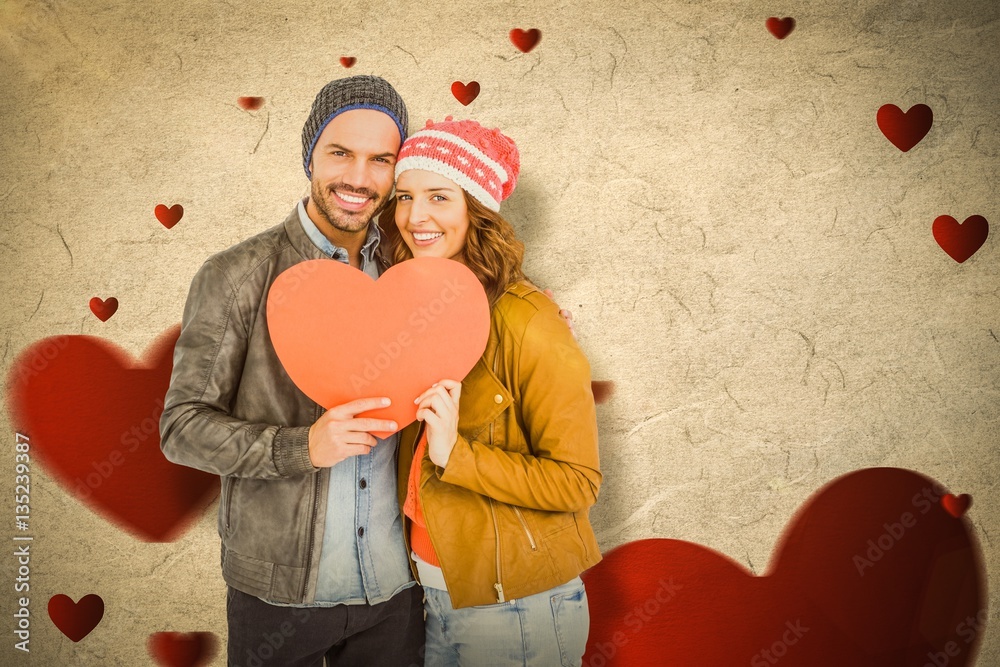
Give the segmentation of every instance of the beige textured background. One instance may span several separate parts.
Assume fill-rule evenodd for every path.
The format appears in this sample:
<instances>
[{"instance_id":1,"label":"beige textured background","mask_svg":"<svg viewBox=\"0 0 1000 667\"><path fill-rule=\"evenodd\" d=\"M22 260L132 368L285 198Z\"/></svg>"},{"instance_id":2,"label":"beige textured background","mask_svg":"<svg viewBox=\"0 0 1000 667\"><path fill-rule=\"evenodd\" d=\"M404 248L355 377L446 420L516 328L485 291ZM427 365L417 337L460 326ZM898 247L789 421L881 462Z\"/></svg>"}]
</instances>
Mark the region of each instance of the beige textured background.
<instances>
[{"instance_id":1,"label":"beige textured background","mask_svg":"<svg viewBox=\"0 0 1000 667\"><path fill-rule=\"evenodd\" d=\"M300 165L300 130L314 95L330 78L370 72L391 80L408 102L414 131L428 118L471 117L506 130L522 148L522 180L504 209L528 245L527 273L573 312L596 379L614 380L618 391L599 411L605 484L592 518L604 549L654 535L706 544L761 573L784 526L808 495L838 475L867 466L903 466L931 475L953 491L975 496L970 512L992 581L1000 574L997 447L1000 425L1000 259L993 234L979 253L960 266L937 247L929 229L936 215L984 215L996 228L1000 111L1000 9L994 0L771 2L599 1L451 2L268 2L0 0L0 237L3 373L17 352L39 338L66 333L99 334L136 355L180 317L192 275L207 256L281 221L308 186ZM151 632L210 630L225 638L224 585L219 572L215 506L175 544L143 544L98 517L33 466L32 665L152 665L144 645ZM60 591L74 598L96 591L108 605L103 622L78 645L63 637L46 618L45 602ZM875 126L875 111L884 103L931 105L936 119L928 136L906 155L886 141ZM3 616L0 664L26 662L12 647L13 558L0 558ZM541 29L542 41L529 55L518 52L506 37L513 27ZM169 232L151 214L156 203L184 205L184 219ZM87 308L92 295L119 298L118 314L103 324ZM481 82L480 97L464 108L449 93L452 80ZM780 42L763 28L768 15L796 17L795 32ZM1000 632L986 632L978 664L1000 665ZM265 107L246 113L235 104L238 95L263 95ZM5 508L11 508L12 472L0 481ZM0 469L13 470L12 444L3 445ZM4 414L2 441L13 444L13 427ZM337 63L342 54L359 58L350 71Z\"/></svg>"}]
</instances>

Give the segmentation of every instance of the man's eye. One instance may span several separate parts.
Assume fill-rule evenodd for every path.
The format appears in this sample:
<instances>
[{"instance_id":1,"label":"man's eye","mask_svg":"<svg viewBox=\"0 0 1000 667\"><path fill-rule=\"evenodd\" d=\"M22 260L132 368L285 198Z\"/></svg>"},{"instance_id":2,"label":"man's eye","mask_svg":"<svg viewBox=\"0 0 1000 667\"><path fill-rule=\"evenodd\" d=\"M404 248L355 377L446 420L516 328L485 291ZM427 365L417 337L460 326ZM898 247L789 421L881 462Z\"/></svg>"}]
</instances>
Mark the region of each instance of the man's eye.
<instances>
[{"instance_id":1,"label":"man's eye","mask_svg":"<svg viewBox=\"0 0 1000 667\"><path fill-rule=\"evenodd\" d=\"M343 151L337 150L331 152L331 154L335 156L343 156L347 154Z\"/></svg>"}]
</instances>

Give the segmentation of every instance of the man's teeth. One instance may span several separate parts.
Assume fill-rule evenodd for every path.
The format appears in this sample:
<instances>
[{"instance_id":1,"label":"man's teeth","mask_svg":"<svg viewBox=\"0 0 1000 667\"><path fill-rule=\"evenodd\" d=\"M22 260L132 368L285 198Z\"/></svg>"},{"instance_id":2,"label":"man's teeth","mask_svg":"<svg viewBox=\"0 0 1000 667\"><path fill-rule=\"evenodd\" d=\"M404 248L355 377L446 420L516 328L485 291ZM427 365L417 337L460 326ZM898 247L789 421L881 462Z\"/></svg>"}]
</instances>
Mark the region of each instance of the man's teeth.
<instances>
[{"instance_id":1,"label":"man's teeth","mask_svg":"<svg viewBox=\"0 0 1000 667\"><path fill-rule=\"evenodd\" d=\"M358 197L345 194L346 193L337 192L337 194L340 198L349 203L355 204L359 204L364 202L369 199L366 197Z\"/></svg>"},{"instance_id":2,"label":"man's teeth","mask_svg":"<svg viewBox=\"0 0 1000 667\"><path fill-rule=\"evenodd\" d=\"M414 238L419 241L425 241L437 238L443 235L443 233L414 233Z\"/></svg>"}]
</instances>

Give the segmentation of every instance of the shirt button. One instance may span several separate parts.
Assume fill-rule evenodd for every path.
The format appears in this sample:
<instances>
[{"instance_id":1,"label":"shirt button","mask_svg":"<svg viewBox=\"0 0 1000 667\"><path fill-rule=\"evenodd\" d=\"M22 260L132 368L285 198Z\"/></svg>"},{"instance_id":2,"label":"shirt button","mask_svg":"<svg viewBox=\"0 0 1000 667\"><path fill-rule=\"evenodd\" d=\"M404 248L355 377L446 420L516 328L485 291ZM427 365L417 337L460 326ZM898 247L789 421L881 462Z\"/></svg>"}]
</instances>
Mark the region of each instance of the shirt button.
<instances>
[{"instance_id":1,"label":"shirt button","mask_svg":"<svg viewBox=\"0 0 1000 667\"><path fill-rule=\"evenodd\" d=\"M362 478L359 482L359 486L361 489L365 489L367 485L366 479Z\"/></svg>"},{"instance_id":2,"label":"shirt button","mask_svg":"<svg viewBox=\"0 0 1000 667\"><path fill-rule=\"evenodd\" d=\"M364 533L364 529L363 527L359 527L358 530L358 535L359 537L363 537Z\"/></svg>"},{"instance_id":3,"label":"shirt button","mask_svg":"<svg viewBox=\"0 0 1000 667\"><path fill-rule=\"evenodd\" d=\"M500 394L496 394L494 398L495 402L498 404L502 403L504 399L502 395Z\"/></svg>"}]
</instances>

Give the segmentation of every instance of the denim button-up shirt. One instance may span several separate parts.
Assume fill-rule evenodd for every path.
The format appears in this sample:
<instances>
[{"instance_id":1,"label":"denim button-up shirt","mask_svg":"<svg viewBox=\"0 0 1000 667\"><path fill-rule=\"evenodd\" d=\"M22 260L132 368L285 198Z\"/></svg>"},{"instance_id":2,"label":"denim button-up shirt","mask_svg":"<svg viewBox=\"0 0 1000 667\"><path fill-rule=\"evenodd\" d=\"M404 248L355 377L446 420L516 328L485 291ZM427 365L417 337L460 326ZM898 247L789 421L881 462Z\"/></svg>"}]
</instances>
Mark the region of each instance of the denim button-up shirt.
<instances>
[{"instance_id":1,"label":"denim button-up shirt","mask_svg":"<svg viewBox=\"0 0 1000 667\"><path fill-rule=\"evenodd\" d=\"M282 606L308 607L341 604L376 604L387 600L401 590L415 584L408 564L396 491L395 451L399 441L397 433L377 443L368 454L350 457L331 467L326 517L321 548L315 603ZM303 198L298 207L300 221L306 233L316 246L333 259L349 264L349 257L345 248L333 245L308 217ZM362 270L376 280L380 274L374 252L382 238L377 224L371 222L362 251Z\"/></svg>"}]
</instances>

